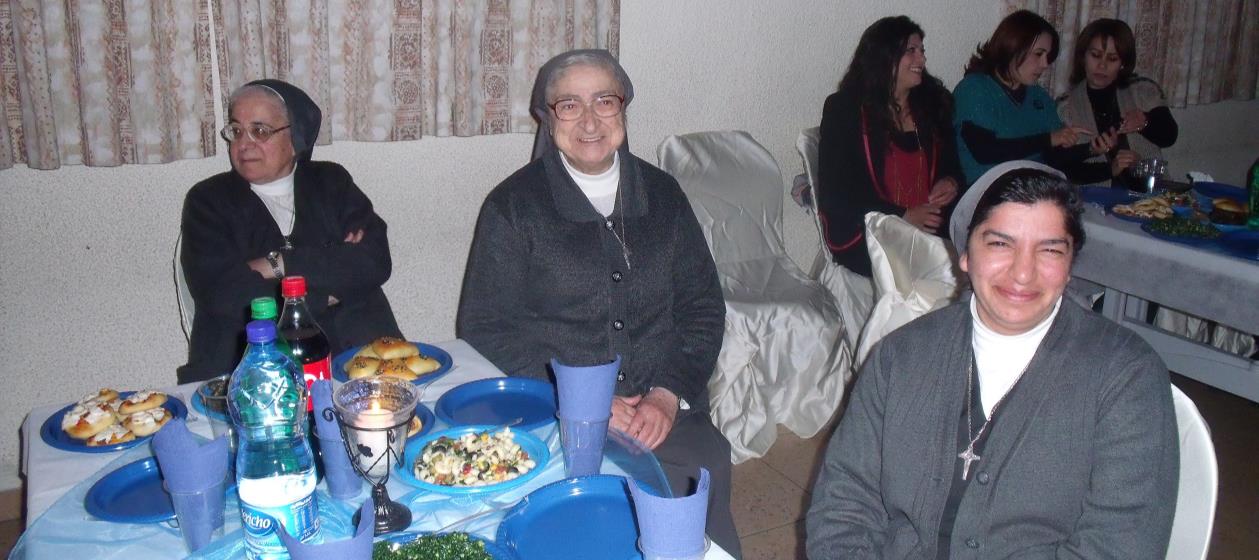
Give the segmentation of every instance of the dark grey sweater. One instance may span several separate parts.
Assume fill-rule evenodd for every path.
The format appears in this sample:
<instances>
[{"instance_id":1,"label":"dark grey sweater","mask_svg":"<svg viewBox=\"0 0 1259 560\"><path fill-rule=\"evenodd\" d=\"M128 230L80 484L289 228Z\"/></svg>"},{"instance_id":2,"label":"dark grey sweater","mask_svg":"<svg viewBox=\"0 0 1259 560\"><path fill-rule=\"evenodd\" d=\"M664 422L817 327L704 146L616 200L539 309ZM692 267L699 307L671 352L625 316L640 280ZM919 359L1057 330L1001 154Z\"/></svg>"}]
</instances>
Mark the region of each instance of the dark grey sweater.
<instances>
[{"instance_id":1,"label":"dark grey sweater","mask_svg":"<svg viewBox=\"0 0 1259 560\"><path fill-rule=\"evenodd\" d=\"M619 199L610 219L599 215L564 169L557 150L531 162L496 187L483 203L468 261L457 322L457 334L509 375L548 379L547 364L552 357L569 364L592 365L622 354L624 378L617 384L617 395L641 394L653 386L665 387L696 408L707 409L706 387L721 347L725 310L714 262L693 212L675 179L622 149ZM628 250L628 266L618 236L623 238Z\"/></svg>"},{"instance_id":2,"label":"dark grey sweater","mask_svg":"<svg viewBox=\"0 0 1259 560\"><path fill-rule=\"evenodd\" d=\"M1164 558L1175 507L1179 465L1177 429L1166 366L1138 335L1066 300L1024 376L1004 404L959 505L949 553L952 559L1007 558ZM972 356L969 300L964 300L916 320L883 339L861 370L850 404L828 448L807 519L807 550L809 559L912 559L936 557L937 534L958 455L956 432L964 400L967 365Z\"/></svg>"}]
</instances>

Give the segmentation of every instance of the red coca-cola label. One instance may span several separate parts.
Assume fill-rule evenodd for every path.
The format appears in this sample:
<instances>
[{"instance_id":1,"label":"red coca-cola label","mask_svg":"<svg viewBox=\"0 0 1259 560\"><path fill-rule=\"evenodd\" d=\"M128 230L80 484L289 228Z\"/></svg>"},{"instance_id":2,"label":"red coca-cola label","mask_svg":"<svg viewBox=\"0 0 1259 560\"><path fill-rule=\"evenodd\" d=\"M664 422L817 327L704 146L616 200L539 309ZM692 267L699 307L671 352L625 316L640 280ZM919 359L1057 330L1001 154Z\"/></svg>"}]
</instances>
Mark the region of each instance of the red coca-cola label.
<instances>
[{"instance_id":1,"label":"red coca-cola label","mask_svg":"<svg viewBox=\"0 0 1259 560\"><path fill-rule=\"evenodd\" d=\"M320 360L302 365L304 379L309 393L311 387L316 380L327 380L331 379L330 366L330 357L326 357ZM313 399L308 400L308 412L313 411Z\"/></svg>"}]
</instances>

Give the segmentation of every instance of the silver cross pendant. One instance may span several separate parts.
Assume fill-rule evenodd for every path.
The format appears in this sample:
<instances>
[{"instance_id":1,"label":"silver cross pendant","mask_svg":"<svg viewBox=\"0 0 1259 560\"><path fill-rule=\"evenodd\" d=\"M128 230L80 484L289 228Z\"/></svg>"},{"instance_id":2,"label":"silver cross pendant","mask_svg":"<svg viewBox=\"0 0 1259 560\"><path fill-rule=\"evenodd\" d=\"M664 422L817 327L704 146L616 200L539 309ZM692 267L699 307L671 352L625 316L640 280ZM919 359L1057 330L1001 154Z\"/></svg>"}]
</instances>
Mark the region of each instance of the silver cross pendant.
<instances>
[{"instance_id":1,"label":"silver cross pendant","mask_svg":"<svg viewBox=\"0 0 1259 560\"><path fill-rule=\"evenodd\" d=\"M958 454L958 457L964 461L963 465L962 480L967 480L968 478L969 469L973 463L981 459L979 455L975 454L973 450L973 445L969 445L965 450Z\"/></svg>"}]
</instances>

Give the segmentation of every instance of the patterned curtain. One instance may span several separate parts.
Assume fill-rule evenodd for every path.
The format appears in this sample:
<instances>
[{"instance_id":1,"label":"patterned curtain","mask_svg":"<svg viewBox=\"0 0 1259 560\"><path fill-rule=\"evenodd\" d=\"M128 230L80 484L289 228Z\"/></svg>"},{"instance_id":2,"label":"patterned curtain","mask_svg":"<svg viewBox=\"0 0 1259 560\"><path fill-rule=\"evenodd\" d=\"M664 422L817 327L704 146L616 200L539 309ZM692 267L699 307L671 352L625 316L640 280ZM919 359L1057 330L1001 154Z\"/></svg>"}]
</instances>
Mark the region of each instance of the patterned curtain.
<instances>
[{"instance_id":1,"label":"patterned curtain","mask_svg":"<svg viewBox=\"0 0 1259 560\"><path fill-rule=\"evenodd\" d=\"M1085 25L1097 18L1113 18L1125 21L1132 27L1137 43L1137 73L1150 78L1161 85L1171 106L1180 107L1230 100L1247 100L1259 97L1259 0L1004 0L1007 13L1024 8L1037 12L1055 25L1061 37L1060 53L1051 75L1045 78L1046 86L1056 94L1067 91L1074 40Z\"/></svg>"},{"instance_id":2,"label":"patterned curtain","mask_svg":"<svg viewBox=\"0 0 1259 560\"><path fill-rule=\"evenodd\" d=\"M538 68L555 54L575 48L606 48L616 55L619 41L619 0L215 0L221 71L225 74L224 96L245 82L265 77L286 80L306 90L325 112L319 143L335 140L378 141L413 140L425 135L460 136L533 131L534 123L528 113L529 95Z\"/></svg>"},{"instance_id":3,"label":"patterned curtain","mask_svg":"<svg viewBox=\"0 0 1259 560\"><path fill-rule=\"evenodd\" d=\"M22 162L35 169L54 169L64 164L111 166L130 163L163 163L178 159L208 157L215 153L215 133L210 56L209 13L205 3L182 0L98 0L84 1L0 0L0 102L4 116L0 128L0 170Z\"/></svg>"}]
</instances>

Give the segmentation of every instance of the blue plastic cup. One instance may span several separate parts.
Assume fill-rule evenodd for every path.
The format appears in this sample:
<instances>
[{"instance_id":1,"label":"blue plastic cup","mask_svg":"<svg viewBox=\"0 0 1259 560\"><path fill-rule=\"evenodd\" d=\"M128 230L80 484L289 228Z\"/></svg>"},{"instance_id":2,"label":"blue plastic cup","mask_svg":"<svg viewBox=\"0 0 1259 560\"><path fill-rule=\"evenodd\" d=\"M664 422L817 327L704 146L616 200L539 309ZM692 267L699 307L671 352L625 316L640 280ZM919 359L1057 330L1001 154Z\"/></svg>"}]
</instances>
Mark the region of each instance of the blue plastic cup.
<instances>
[{"instance_id":1,"label":"blue plastic cup","mask_svg":"<svg viewBox=\"0 0 1259 560\"><path fill-rule=\"evenodd\" d=\"M333 498L339 500L348 500L359 495L362 484L362 478L354 468L345 449L345 445L342 439L319 437L320 447L320 461L322 461L325 480L327 482L329 495Z\"/></svg>"},{"instance_id":2,"label":"blue plastic cup","mask_svg":"<svg viewBox=\"0 0 1259 560\"><path fill-rule=\"evenodd\" d=\"M600 473L603 457L603 451L607 434L608 418L601 421L569 420L560 417L560 433L566 477L575 477Z\"/></svg>"},{"instance_id":3,"label":"blue plastic cup","mask_svg":"<svg viewBox=\"0 0 1259 560\"><path fill-rule=\"evenodd\" d=\"M224 536L225 479L202 490L186 492L168 491L173 504L177 522L189 552L196 552L217 538Z\"/></svg>"}]
</instances>

